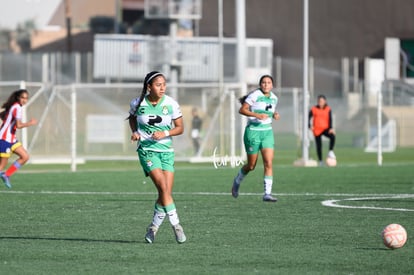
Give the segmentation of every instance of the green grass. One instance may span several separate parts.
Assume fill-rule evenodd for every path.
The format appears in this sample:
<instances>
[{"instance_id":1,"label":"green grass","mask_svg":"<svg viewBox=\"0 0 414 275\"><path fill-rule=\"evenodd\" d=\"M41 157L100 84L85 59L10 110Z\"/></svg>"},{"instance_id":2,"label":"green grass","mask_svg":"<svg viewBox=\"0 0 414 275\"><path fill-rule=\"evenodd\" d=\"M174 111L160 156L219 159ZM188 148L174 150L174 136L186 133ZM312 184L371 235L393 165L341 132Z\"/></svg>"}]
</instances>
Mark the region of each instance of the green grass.
<instances>
[{"instance_id":1,"label":"green grass","mask_svg":"<svg viewBox=\"0 0 414 275\"><path fill-rule=\"evenodd\" d=\"M39 166L29 165L13 177L13 190L7 190L1 185L0 200L0 274L263 274L413 274L414 268L414 212L333 208L322 206L322 200L378 196L385 194L414 194L414 171L412 163L406 165L405 152L400 153L402 161L379 167L358 159L362 165L344 165L334 168L295 168L284 165L275 165L275 180L274 191L280 199L276 204L261 202L262 166L250 174L242 184L240 197L234 200L229 193L236 168L213 169L212 164L177 164L175 198L182 224L189 240L181 246L176 243L167 220L161 228L154 244L146 244L143 239L146 227L151 220L155 195L155 189L149 179L144 178L140 168L136 162L95 162L79 168L80 172L74 173L62 170L63 166ZM390 223L400 223L407 229L409 236L406 246L397 250L385 249L380 236L381 228ZM414 197L401 199L391 198L359 201L342 201L343 205L414 209Z\"/></svg>"}]
</instances>

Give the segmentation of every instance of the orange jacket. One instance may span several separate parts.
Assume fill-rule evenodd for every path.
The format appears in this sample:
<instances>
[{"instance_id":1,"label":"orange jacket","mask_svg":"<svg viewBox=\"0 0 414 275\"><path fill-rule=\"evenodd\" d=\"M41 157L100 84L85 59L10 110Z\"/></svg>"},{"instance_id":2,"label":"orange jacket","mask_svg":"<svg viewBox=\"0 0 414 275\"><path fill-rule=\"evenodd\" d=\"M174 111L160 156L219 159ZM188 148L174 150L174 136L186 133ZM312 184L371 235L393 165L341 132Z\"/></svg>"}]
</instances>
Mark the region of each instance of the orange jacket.
<instances>
[{"instance_id":1,"label":"orange jacket","mask_svg":"<svg viewBox=\"0 0 414 275\"><path fill-rule=\"evenodd\" d=\"M328 130L332 128L332 118L331 109L327 104L324 108L320 108L320 107L316 105L317 106L313 106L309 113L309 129L311 126L311 119L313 116L313 133L316 137L317 136L321 135L325 130Z\"/></svg>"}]
</instances>

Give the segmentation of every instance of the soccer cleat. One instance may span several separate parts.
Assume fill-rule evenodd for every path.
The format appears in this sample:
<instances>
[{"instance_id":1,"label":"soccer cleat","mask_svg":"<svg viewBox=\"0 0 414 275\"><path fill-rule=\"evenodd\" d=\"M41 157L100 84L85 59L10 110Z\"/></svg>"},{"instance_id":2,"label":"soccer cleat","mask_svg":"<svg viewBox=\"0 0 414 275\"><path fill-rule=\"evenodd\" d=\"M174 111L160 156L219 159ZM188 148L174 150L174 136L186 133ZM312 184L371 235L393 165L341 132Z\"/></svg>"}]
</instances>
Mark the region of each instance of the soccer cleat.
<instances>
[{"instance_id":1,"label":"soccer cleat","mask_svg":"<svg viewBox=\"0 0 414 275\"><path fill-rule=\"evenodd\" d=\"M240 184L239 185L236 181L236 177L233 182L232 191L232 196L235 198L237 198L239 194L239 190Z\"/></svg>"},{"instance_id":2,"label":"soccer cleat","mask_svg":"<svg viewBox=\"0 0 414 275\"><path fill-rule=\"evenodd\" d=\"M155 239L155 235L156 235L158 228L154 225L152 224L151 223L147 229L147 232L145 236L145 240L149 243L153 243Z\"/></svg>"},{"instance_id":3,"label":"soccer cleat","mask_svg":"<svg viewBox=\"0 0 414 275\"><path fill-rule=\"evenodd\" d=\"M4 183L7 188L11 188L12 187L10 181L9 177L6 175L4 174L6 173L1 172L0 176Z\"/></svg>"},{"instance_id":4,"label":"soccer cleat","mask_svg":"<svg viewBox=\"0 0 414 275\"><path fill-rule=\"evenodd\" d=\"M336 159L336 156L332 150L330 150L328 154L328 158Z\"/></svg>"},{"instance_id":5,"label":"soccer cleat","mask_svg":"<svg viewBox=\"0 0 414 275\"><path fill-rule=\"evenodd\" d=\"M176 225L172 227L175 234L176 240L180 245L186 241L186 237L183 230L182 226L179 224Z\"/></svg>"},{"instance_id":6,"label":"soccer cleat","mask_svg":"<svg viewBox=\"0 0 414 275\"><path fill-rule=\"evenodd\" d=\"M277 202L277 198L274 197L270 194L265 194L263 197L263 201L266 202Z\"/></svg>"}]
</instances>

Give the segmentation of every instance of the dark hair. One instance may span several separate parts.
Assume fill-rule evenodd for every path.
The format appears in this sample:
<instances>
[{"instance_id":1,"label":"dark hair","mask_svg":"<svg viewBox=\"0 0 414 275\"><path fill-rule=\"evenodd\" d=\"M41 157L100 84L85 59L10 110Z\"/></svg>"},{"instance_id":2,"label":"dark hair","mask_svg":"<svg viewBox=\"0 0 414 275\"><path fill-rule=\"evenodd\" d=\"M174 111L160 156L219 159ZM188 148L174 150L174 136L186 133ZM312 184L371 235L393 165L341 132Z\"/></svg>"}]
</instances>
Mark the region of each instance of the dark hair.
<instances>
[{"instance_id":1,"label":"dark hair","mask_svg":"<svg viewBox=\"0 0 414 275\"><path fill-rule=\"evenodd\" d=\"M272 82L272 84L274 84L274 80L272 76L270 75L264 75L260 77L259 82L259 87L260 85L264 79L265 78L270 78Z\"/></svg>"},{"instance_id":2,"label":"dark hair","mask_svg":"<svg viewBox=\"0 0 414 275\"><path fill-rule=\"evenodd\" d=\"M274 80L272 76L270 75L264 75L260 77L259 82L259 87L264 79L265 78L269 78L272 82L272 84L274 84ZM244 103L246 99L249 95L251 93L247 93L249 94L242 96L244 97L239 98L239 102L242 104Z\"/></svg>"},{"instance_id":3,"label":"dark hair","mask_svg":"<svg viewBox=\"0 0 414 275\"><path fill-rule=\"evenodd\" d=\"M146 75L143 84L143 88L142 88L140 96L135 107L137 109L139 108L147 92L147 87L150 83L151 85L153 81L156 77L161 76L165 78L165 76L161 73L157 71L152 71ZM131 114L130 116L132 116Z\"/></svg>"},{"instance_id":4,"label":"dark hair","mask_svg":"<svg viewBox=\"0 0 414 275\"><path fill-rule=\"evenodd\" d=\"M19 102L19 97L20 99L21 95L25 93L28 94L28 91L25 89L20 89L15 91L9 96L9 97L7 101L1 106L4 110L0 113L0 117L3 121L5 119L7 114L12 106L17 102Z\"/></svg>"},{"instance_id":5,"label":"dark hair","mask_svg":"<svg viewBox=\"0 0 414 275\"><path fill-rule=\"evenodd\" d=\"M317 98L318 100L321 99L327 100L325 95L321 95L323 94L319 95L318 96Z\"/></svg>"}]
</instances>

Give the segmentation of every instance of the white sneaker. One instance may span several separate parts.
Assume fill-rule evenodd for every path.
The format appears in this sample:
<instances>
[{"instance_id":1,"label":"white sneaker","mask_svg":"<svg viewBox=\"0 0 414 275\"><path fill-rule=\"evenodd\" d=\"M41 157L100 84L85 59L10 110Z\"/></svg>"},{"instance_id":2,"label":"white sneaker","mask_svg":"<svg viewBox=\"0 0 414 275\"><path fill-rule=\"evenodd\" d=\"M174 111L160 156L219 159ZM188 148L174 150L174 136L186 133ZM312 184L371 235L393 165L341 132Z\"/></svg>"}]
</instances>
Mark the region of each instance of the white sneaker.
<instances>
[{"instance_id":1,"label":"white sneaker","mask_svg":"<svg viewBox=\"0 0 414 275\"><path fill-rule=\"evenodd\" d=\"M271 194L265 194L263 197L263 201L266 202L277 202L277 198L272 196Z\"/></svg>"},{"instance_id":2,"label":"white sneaker","mask_svg":"<svg viewBox=\"0 0 414 275\"><path fill-rule=\"evenodd\" d=\"M155 225L151 224L150 224L147 229L147 232L145 236L145 240L149 243L153 243L155 239L155 235L156 235L158 229Z\"/></svg>"},{"instance_id":3,"label":"white sneaker","mask_svg":"<svg viewBox=\"0 0 414 275\"><path fill-rule=\"evenodd\" d=\"M329 150L328 157L329 158L336 159L336 156L332 150L330 152Z\"/></svg>"},{"instance_id":4,"label":"white sneaker","mask_svg":"<svg viewBox=\"0 0 414 275\"><path fill-rule=\"evenodd\" d=\"M172 227L176 237L176 241L180 244L184 243L186 241L186 237L183 230L182 226L179 224L176 225Z\"/></svg>"}]
</instances>

